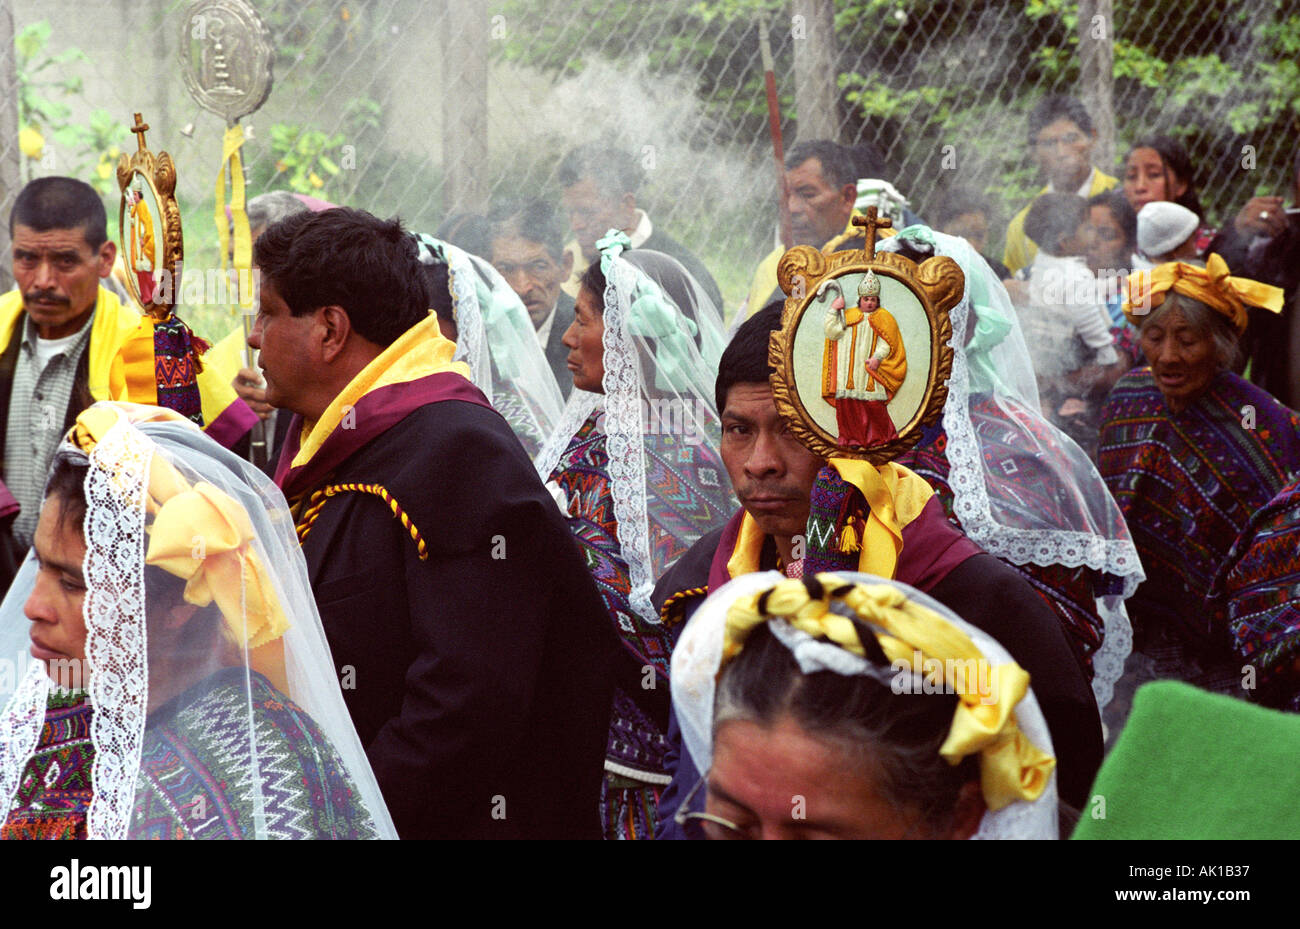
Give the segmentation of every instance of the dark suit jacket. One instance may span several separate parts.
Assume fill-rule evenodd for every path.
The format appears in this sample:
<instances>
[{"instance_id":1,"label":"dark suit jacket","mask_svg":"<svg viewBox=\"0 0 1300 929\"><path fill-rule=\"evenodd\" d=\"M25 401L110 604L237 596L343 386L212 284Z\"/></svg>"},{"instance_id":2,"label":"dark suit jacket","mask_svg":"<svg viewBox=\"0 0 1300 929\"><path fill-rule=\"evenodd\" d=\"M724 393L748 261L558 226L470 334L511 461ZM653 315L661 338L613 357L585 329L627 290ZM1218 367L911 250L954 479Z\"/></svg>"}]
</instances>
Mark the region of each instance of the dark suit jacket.
<instances>
[{"instance_id":1,"label":"dark suit jacket","mask_svg":"<svg viewBox=\"0 0 1300 929\"><path fill-rule=\"evenodd\" d=\"M598 809L613 690L611 670L618 645L604 605L570 529L507 423L494 410L451 399L422 406L355 452L330 475L333 483L382 484L427 542L427 561L385 500L367 493L342 493L328 500L303 542L310 580L351 715L396 826L402 838L600 838Z\"/></svg>"},{"instance_id":2,"label":"dark suit jacket","mask_svg":"<svg viewBox=\"0 0 1300 929\"><path fill-rule=\"evenodd\" d=\"M556 306L554 318L547 343L544 350L547 361L555 377L561 393L567 399L573 388L573 376L566 366L569 349L562 344L563 335L574 319L575 313L575 299L561 291Z\"/></svg>"}]
</instances>

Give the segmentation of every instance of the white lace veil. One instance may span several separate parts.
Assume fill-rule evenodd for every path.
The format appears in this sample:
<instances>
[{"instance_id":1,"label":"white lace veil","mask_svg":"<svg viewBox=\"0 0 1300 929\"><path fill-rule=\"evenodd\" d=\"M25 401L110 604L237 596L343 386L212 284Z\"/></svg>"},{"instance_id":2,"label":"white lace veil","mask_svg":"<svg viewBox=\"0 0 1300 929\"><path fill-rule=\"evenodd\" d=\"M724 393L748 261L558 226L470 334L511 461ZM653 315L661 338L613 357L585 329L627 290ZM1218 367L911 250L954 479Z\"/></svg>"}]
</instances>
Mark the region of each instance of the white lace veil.
<instances>
[{"instance_id":1,"label":"white lace veil","mask_svg":"<svg viewBox=\"0 0 1300 929\"><path fill-rule=\"evenodd\" d=\"M574 436L594 413L600 413L596 427L605 433L620 548L630 571L632 607L649 623L661 622L649 599L655 583L674 559L704 534L729 519L737 505L718 453L721 430L714 399L717 364L724 346L720 313L686 269L672 257L648 250L626 250L626 235L602 238L602 267L606 281L603 316L604 395L576 389L570 394L558 426L534 459L540 476L547 482ZM663 463L685 463L689 457L693 473L677 475L693 482L700 505L714 521L702 530L698 509L692 524L670 517L683 514L677 479L663 473Z\"/></svg>"},{"instance_id":2,"label":"white lace veil","mask_svg":"<svg viewBox=\"0 0 1300 929\"><path fill-rule=\"evenodd\" d=\"M877 244L880 251L897 251L903 242L955 260L966 274L962 300L952 311L954 359L943 420L954 512L965 532L986 551L1019 565L1087 567L1116 579L1115 591L1097 596L1097 609L1106 626L1102 644L1094 656L1093 690L1100 708L1108 703L1132 646L1132 629L1123 603L1146 577L1121 512L1091 459L1074 441L1042 417L1033 366L1019 322L1006 291L986 262L965 240L914 225ZM1013 467L1016 457L1035 467L1036 493L1049 496L1056 504L1055 512L1029 506L1014 494L1012 475L993 469ZM998 429L977 431L972 422L972 405L978 403L983 415L997 417Z\"/></svg>"},{"instance_id":3,"label":"white lace veil","mask_svg":"<svg viewBox=\"0 0 1300 929\"><path fill-rule=\"evenodd\" d=\"M270 479L167 410L125 404L97 403L83 414L55 457L88 468L84 482L86 671L83 682L91 709L92 794L86 819L88 837L397 838L392 822L347 709L285 500ZM30 661L0 715L0 800L7 812L41 734L47 699L55 688L42 661ZM31 553L0 607L0 644L5 659L24 653L33 624L23 613L39 574Z\"/></svg>"},{"instance_id":4,"label":"white lace veil","mask_svg":"<svg viewBox=\"0 0 1300 929\"><path fill-rule=\"evenodd\" d=\"M424 234L417 234L422 264L440 260L448 265L457 332L455 360L468 362L473 382L512 427L531 457L554 429L564 401L526 309L516 293L490 263L451 244Z\"/></svg>"},{"instance_id":5,"label":"white lace veil","mask_svg":"<svg viewBox=\"0 0 1300 929\"><path fill-rule=\"evenodd\" d=\"M760 593L787 579L780 572L768 571L739 576L712 593L689 620L673 651L670 676L673 704L686 748L697 770L707 775L712 765L714 703L725 638L728 609L740 598ZM1057 778L1053 769L1045 789L1035 801L1017 801L997 811L987 810L973 839L1058 839ZM826 670L843 675L862 675L875 678L881 687L890 687L891 673L829 642L819 640L777 618L768 623L774 637L791 650L803 674ZM997 641L924 594L903 583L862 573L836 572L838 576L851 583L882 584L899 589L910 600L938 614L969 636L978 650L992 666L1015 663L1010 655ZM1031 687L1014 709L1016 722L1024 736L1036 747L1050 755L1054 751L1046 722Z\"/></svg>"}]
</instances>

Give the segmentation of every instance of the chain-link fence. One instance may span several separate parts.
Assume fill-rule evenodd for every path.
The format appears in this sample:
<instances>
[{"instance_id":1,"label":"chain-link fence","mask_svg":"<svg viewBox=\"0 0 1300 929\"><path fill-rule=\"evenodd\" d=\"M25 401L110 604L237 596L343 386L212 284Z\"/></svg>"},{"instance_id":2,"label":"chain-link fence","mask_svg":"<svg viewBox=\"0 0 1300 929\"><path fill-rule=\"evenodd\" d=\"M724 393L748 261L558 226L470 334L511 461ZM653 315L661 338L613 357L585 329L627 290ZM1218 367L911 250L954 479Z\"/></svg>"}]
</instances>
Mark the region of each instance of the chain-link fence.
<instances>
[{"instance_id":1,"label":"chain-link fence","mask_svg":"<svg viewBox=\"0 0 1300 929\"><path fill-rule=\"evenodd\" d=\"M400 214L415 230L434 231L453 209L481 209L491 197L507 194L558 198L555 169L569 147L595 139L622 146L640 158L648 179L638 198L656 223L704 258L734 309L757 260L774 242L775 188L759 40L766 17L786 142L833 131L843 143L872 142L884 153L891 178L922 216L939 188L958 183L992 195L1006 221L1040 185L1026 142L1026 113L1047 92L1071 93L1087 99L1101 135L1093 161L1112 175L1133 139L1159 130L1177 136L1190 151L1210 223L1225 223L1254 192L1289 193L1300 106L1300 6L1280 0L1209 0L1193 6L1169 0L994 0L933 3L916 0L639 0L253 0L276 43L275 86L264 108L244 120L251 137L245 147L250 194L284 188L385 214ZM0 178L6 214L17 186L30 177L64 173L96 181L117 214L112 166L118 151L135 147L127 128L137 110L151 123L150 147L169 150L178 166L188 265L218 264L213 196L223 125L190 98L181 79L178 51L185 36L188 0L0 0L0 11L11 16L19 51L0 78L19 87L0 122ZM194 319L211 336L223 321Z\"/></svg>"}]
</instances>

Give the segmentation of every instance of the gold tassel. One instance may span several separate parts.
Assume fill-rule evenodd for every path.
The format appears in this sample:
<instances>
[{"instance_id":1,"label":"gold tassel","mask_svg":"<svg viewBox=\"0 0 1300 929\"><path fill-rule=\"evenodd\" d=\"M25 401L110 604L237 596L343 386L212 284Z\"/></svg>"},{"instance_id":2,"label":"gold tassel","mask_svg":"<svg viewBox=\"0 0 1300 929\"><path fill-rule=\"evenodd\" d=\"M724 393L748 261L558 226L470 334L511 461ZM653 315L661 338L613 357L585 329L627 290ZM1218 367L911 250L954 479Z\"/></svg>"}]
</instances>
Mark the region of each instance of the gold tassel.
<instances>
[{"instance_id":1,"label":"gold tassel","mask_svg":"<svg viewBox=\"0 0 1300 929\"><path fill-rule=\"evenodd\" d=\"M859 551L859 543L851 519L846 524L841 534L840 547L841 553L851 553Z\"/></svg>"}]
</instances>

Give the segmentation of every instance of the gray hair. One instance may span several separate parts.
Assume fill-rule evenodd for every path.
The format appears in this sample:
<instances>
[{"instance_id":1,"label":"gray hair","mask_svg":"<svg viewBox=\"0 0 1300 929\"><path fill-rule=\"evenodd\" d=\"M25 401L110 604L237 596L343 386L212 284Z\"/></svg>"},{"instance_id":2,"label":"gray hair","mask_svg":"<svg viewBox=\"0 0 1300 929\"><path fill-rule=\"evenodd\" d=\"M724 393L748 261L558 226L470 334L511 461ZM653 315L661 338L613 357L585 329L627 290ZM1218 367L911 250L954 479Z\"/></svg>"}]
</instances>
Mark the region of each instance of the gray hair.
<instances>
[{"instance_id":1,"label":"gray hair","mask_svg":"<svg viewBox=\"0 0 1300 929\"><path fill-rule=\"evenodd\" d=\"M255 233L271 224L298 213L306 212L310 209L300 200L289 191L278 190L261 194L252 198L247 202L246 209L250 230Z\"/></svg>"},{"instance_id":2,"label":"gray hair","mask_svg":"<svg viewBox=\"0 0 1300 929\"><path fill-rule=\"evenodd\" d=\"M978 756L969 756L957 765L950 765L938 754L951 726L957 698L949 694L895 694L891 688L868 676L844 676L829 670L803 675L790 651L763 625L751 632L742 651L725 668L716 689L713 728L715 736L723 723L739 720L770 726L783 717L791 718L809 735L843 747L871 780L881 797L894 808L918 810L935 836L951 831L962 784L978 778Z\"/></svg>"},{"instance_id":3,"label":"gray hair","mask_svg":"<svg viewBox=\"0 0 1300 929\"><path fill-rule=\"evenodd\" d=\"M1146 332L1147 328L1165 318L1173 310L1179 310L1190 329L1200 337L1212 339L1216 366L1219 371L1235 367L1240 357L1239 337L1232 325L1223 315L1202 302L1183 294L1171 291L1167 293L1163 302L1142 319L1138 333Z\"/></svg>"}]
</instances>

